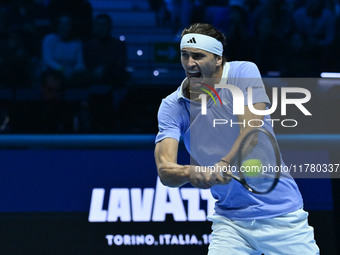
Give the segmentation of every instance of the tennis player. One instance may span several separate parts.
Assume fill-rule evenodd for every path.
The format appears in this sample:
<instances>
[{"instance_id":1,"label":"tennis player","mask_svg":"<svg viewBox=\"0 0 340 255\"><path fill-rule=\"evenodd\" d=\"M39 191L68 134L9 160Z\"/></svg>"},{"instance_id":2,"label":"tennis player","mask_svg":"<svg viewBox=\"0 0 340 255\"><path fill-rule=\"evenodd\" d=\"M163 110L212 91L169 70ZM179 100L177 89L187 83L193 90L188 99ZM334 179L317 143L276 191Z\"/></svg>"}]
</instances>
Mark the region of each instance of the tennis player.
<instances>
[{"instance_id":1,"label":"tennis player","mask_svg":"<svg viewBox=\"0 0 340 255\"><path fill-rule=\"evenodd\" d=\"M269 254L298 254L311 255L319 254L319 249L315 242L313 228L308 225L308 213L303 210L303 201L295 181L291 178L280 178L279 182L273 191L264 195L257 195L248 191L236 181L229 178L224 178L216 171L203 171L199 166L225 167L233 160L242 139L254 126L262 125L266 130L273 132L269 116L258 116L250 111L247 98L247 88L252 87L252 104L255 109L264 110L270 105L258 68L254 63L241 61L226 62L223 52L226 40L225 36L209 24L197 23L183 30L180 43L181 61L186 77L176 91L165 98L161 103L158 114L159 131L156 137L155 158L159 177L163 184L172 187L179 187L190 182L194 187L206 189L210 187L213 197L217 200L215 206L215 214L207 217L212 221L212 237L209 249L208 255ZM244 95L244 114L240 115L233 114L233 97L231 92L226 89L216 90L224 106L214 104L213 100L207 100L207 115L201 113L202 93L209 93L208 87L219 83L231 84L240 88ZM178 145L181 137L194 162L189 165L181 165L177 164ZM214 126L211 122L215 119L224 120L225 125ZM250 120L252 125L247 125Z\"/></svg>"}]
</instances>

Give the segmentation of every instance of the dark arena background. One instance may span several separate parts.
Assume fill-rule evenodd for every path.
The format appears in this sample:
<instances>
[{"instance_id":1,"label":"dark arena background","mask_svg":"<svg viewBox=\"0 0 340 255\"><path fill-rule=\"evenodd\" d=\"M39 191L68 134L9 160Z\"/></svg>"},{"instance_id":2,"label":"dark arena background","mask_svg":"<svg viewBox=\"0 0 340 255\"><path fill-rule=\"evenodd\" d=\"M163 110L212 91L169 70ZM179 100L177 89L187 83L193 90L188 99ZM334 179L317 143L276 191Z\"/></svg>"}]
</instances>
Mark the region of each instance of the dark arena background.
<instances>
[{"instance_id":1,"label":"dark arena background","mask_svg":"<svg viewBox=\"0 0 340 255\"><path fill-rule=\"evenodd\" d=\"M185 75L180 62L179 43L181 30L194 22L209 22L227 35L226 54L228 61L245 60L256 63L263 77L269 96L273 87L303 87L311 91L311 99L305 106L313 116L305 116L293 104L287 108L287 116L281 116L279 110L272 114L272 119L293 119L299 124L291 129L279 124L274 127L285 163L299 167L329 165L340 167L340 53L340 2L336 0L238 0L212 1L196 0L2 0L0 7L0 254L8 255L19 254L120 254L207 254L211 227L205 216L213 212L214 201L209 190L199 190L189 185L179 188L169 188L162 185L158 178L154 158L154 140L157 133L157 111L162 99L178 88ZM334 171L325 178L295 178L304 199L304 209L309 212L309 224L314 227L315 237L322 254L340 254L340 181ZM179 163L188 164L190 159L181 142L178 158Z\"/></svg>"}]
</instances>

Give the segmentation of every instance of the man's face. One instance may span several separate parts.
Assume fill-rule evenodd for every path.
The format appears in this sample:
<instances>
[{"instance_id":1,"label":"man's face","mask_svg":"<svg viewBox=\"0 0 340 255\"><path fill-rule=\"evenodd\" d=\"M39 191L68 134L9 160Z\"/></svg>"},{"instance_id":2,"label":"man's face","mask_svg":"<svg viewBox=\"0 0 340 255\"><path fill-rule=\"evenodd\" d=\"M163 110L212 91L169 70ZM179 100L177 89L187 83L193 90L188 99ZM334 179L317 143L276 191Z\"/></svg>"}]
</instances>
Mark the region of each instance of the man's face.
<instances>
[{"instance_id":1,"label":"man's face","mask_svg":"<svg viewBox=\"0 0 340 255\"><path fill-rule=\"evenodd\" d=\"M200 86L203 83L210 83L209 80L210 79L218 78L217 75L218 66L222 65L222 57L218 57L211 53L197 48L184 47L181 51L181 62L186 74L192 88Z\"/></svg>"}]
</instances>

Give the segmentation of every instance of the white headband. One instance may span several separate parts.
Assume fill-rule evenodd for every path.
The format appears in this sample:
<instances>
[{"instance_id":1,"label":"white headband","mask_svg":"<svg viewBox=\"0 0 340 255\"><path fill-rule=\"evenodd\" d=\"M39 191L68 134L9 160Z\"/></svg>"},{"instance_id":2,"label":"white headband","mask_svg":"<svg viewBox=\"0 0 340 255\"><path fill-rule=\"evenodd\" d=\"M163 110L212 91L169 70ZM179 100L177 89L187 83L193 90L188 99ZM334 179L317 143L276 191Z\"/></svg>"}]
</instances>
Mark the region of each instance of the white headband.
<instances>
[{"instance_id":1,"label":"white headband","mask_svg":"<svg viewBox=\"0 0 340 255\"><path fill-rule=\"evenodd\" d=\"M214 38L210 36L199 34L193 33L189 33L191 34L186 34L182 37L180 45L180 50L184 47L189 47L201 49L217 55L222 56L223 52L223 46L221 42Z\"/></svg>"}]
</instances>

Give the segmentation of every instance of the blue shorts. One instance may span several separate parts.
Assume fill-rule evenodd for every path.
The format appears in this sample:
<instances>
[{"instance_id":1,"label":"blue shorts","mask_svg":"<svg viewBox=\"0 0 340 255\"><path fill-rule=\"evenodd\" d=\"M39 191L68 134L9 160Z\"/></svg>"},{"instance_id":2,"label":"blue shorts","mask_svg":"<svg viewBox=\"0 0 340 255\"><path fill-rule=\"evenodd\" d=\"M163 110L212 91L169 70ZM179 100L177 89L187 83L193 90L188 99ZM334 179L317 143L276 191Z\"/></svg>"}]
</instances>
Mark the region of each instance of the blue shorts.
<instances>
[{"instance_id":1,"label":"blue shorts","mask_svg":"<svg viewBox=\"0 0 340 255\"><path fill-rule=\"evenodd\" d=\"M279 255L295 254L314 255L319 254L319 249L314 239L314 232L313 228L309 226L307 221L308 213L301 209L297 211L273 218L264 219L249 221L232 221L222 216L216 215L207 218L213 222L211 240L208 255L259 255L263 254L268 255Z\"/></svg>"}]
</instances>

